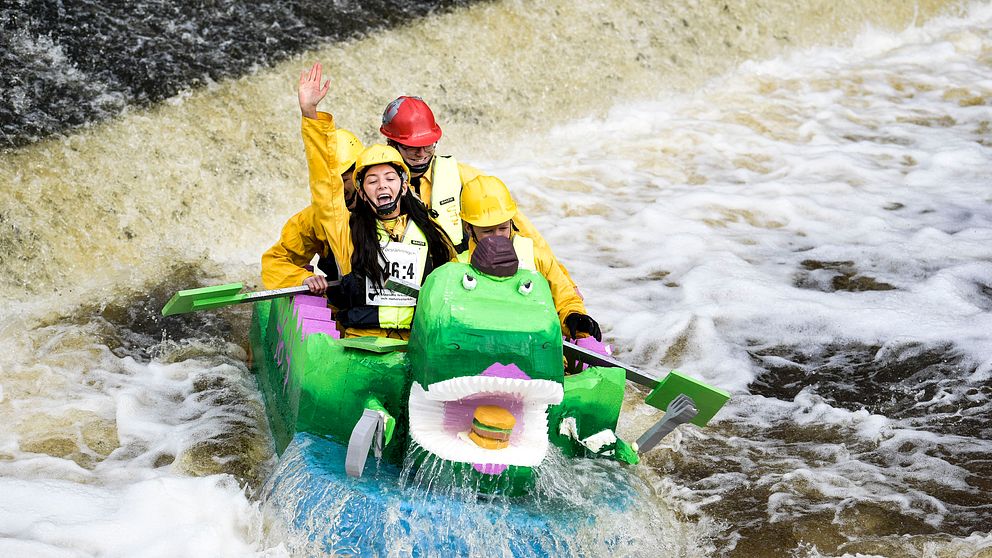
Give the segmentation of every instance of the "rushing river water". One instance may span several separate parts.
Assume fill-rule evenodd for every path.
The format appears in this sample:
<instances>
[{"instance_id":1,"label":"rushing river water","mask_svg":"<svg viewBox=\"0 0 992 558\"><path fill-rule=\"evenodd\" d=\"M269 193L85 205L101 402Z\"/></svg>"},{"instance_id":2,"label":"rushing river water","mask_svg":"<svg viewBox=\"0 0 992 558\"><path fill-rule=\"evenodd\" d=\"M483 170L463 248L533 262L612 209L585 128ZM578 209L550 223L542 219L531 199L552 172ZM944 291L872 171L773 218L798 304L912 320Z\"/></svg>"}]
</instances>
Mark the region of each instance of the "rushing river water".
<instances>
[{"instance_id":1,"label":"rushing river water","mask_svg":"<svg viewBox=\"0 0 992 558\"><path fill-rule=\"evenodd\" d=\"M0 556L307 556L306 535L286 529L262 499L276 461L261 399L247 365L247 306L163 319L158 310L177 289L235 281L258 287L259 255L276 240L282 222L309 202L295 93L299 71L319 58L333 81L324 108L368 142L375 140L381 107L398 94L420 94L432 105L445 134L438 148L503 179L574 276L619 358L648 370L680 369L733 392L733 398L707 429L684 427L627 473L641 508L608 517L561 548L583 555L987 557L992 555L992 9L989 2L668 0L651 4L608 0L587 3L461 2L381 2L375 8L395 15L373 19L354 2L338 2L322 13L294 3L248 8L227 2L163 9L155 2L119 14L92 4L2 7L0 217ZM545 476L546 489L622 474L616 464L568 463ZM659 416L632 387L621 420L621 435L633 440Z\"/></svg>"}]
</instances>

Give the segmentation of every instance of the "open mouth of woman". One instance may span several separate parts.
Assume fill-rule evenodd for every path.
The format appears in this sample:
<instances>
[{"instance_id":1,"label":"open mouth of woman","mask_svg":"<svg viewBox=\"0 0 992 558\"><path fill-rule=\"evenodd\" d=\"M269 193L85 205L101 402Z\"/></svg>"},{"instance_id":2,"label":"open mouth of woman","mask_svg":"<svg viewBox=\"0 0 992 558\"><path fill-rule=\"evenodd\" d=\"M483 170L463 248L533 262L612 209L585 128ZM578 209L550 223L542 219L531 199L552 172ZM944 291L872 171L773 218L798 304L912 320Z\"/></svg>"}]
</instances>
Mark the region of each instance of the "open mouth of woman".
<instances>
[{"instance_id":1,"label":"open mouth of woman","mask_svg":"<svg viewBox=\"0 0 992 558\"><path fill-rule=\"evenodd\" d=\"M563 397L562 385L553 381L489 376L484 375L459 377L432 384L427 391L418 383L414 382L411 388L409 406L411 436L421 447L443 459L474 464L478 470L496 475L510 465L532 467L542 463L549 447L547 413L549 406L560 403ZM501 424L486 424L486 415L479 412L480 408L489 411L496 411L501 418Z\"/></svg>"}]
</instances>

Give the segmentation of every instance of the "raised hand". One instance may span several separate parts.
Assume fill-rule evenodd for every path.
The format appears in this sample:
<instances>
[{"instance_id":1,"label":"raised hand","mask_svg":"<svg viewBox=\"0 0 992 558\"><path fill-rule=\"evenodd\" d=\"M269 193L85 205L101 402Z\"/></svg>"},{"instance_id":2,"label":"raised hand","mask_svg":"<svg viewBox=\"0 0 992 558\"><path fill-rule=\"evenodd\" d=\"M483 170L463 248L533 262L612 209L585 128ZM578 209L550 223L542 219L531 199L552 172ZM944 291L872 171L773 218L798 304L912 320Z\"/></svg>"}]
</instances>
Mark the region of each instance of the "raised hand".
<instances>
[{"instance_id":1,"label":"raised hand","mask_svg":"<svg viewBox=\"0 0 992 558\"><path fill-rule=\"evenodd\" d=\"M301 112L304 117L315 119L317 118L317 105L326 95L329 89L329 79L321 85L322 75L322 65L317 61L309 70L305 70L301 72L298 91L298 95Z\"/></svg>"}]
</instances>

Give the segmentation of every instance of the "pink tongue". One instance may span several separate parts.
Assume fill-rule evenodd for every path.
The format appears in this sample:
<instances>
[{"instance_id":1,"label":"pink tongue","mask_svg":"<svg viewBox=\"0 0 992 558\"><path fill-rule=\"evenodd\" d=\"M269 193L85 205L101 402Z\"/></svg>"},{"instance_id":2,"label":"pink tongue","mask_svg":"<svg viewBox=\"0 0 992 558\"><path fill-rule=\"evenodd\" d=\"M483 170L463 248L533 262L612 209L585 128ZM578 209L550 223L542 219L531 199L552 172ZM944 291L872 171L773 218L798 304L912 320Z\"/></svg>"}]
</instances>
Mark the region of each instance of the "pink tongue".
<instances>
[{"instance_id":1,"label":"pink tongue","mask_svg":"<svg viewBox=\"0 0 992 558\"><path fill-rule=\"evenodd\" d=\"M501 473L506 470L508 466L505 464L473 464L473 466L478 472L489 475L497 475Z\"/></svg>"}]
</instances>

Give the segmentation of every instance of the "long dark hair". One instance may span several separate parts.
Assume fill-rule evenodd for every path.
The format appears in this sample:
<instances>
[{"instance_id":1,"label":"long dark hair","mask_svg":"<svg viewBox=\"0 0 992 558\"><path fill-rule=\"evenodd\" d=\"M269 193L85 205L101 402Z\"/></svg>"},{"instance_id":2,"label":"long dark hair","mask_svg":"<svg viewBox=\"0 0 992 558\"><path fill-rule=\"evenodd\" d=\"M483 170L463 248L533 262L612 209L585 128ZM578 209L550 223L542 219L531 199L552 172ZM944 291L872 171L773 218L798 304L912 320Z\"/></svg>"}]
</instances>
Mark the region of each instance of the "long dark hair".
<instances>
[{"instance_id":1,"label":"long dark hair","mask_svg":"<svg viewBox=\"0 0 992 558\"><path fill-rule=\"evenodd\" d=\"M353 247L352 262L352 273L371 281L377 289L381 289L387 279L379 259L386 259L378 238L377 229L378 217L364 196L359 192L359 197L349 219ZM428 256L424 277L436 267L450 261L454 251L451 240L442 228L432 219L428 209L412 192L407 183L406 192L400 196L400 213L407 215L408 221L416 224L424 234L427 241ZM362 189L362 184L358 183L355 188Z\"/></svg>"}]
</instances>

